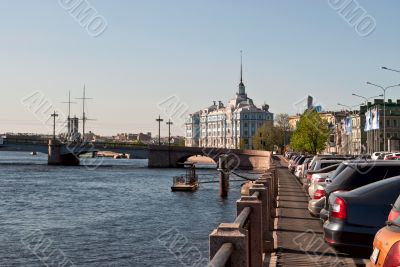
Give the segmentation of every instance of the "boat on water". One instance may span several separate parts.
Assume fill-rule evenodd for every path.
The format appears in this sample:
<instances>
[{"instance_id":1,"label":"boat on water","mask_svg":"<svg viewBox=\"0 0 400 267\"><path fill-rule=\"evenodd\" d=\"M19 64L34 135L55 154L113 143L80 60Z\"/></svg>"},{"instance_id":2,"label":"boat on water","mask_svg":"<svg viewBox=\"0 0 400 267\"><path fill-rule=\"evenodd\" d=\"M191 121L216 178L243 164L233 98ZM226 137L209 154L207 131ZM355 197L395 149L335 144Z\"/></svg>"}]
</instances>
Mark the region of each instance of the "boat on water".
<instances>
[{"instance_id":1,"label":"boat on water","mask_svg":"<svg viewBox=\"0 0 400 267\"><path fill-rule=\"evenodd\" d=\"M199 186L199 184L198 177L196 173L196 169L194 163L188 162L190 163L184 163L184 167L186 168L186 172L184 175L178 176L173 177L173 184L171 187L171 191L175 192L176 191L187 191L192 192L197 190Z\"/></svg>"}]
</instances>

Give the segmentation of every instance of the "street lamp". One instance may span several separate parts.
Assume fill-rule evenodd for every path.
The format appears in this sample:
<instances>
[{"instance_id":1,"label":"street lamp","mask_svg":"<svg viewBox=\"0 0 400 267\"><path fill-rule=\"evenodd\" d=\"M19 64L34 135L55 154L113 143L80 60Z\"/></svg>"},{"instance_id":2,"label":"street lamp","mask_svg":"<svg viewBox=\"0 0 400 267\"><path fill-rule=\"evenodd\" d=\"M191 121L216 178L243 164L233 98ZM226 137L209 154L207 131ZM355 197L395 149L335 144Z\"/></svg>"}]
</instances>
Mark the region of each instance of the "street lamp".
<instances>
[{"instance_id":1,"label":"street lamp","mask_svg":"<svg viewBox=\"0 0 400 267\"><path fill-rule=\"evenodd\" d=\"M159 138L159 147L161 144L161 138L160 133L161 123L163 120L162 118L161 120L160 114L159 117L155 120L158 122L158 126Z\"/></svg>"},{"instance_id":2,"label":"street lamp","mask_svg":"<svg viewBox=\"0 0 400 267\"><path fill-rule=\"evenodd\" d=\"M352 109L355 107L359 106L359 104L351 106L346 105L339 103L336 104L339 106L341 106L346 108L349 109L350 112L352 112Z\"/></svg>"},{"instance_id":3,"label":"street lamp","mask_svg":"<svg viewBox=\"0 0 400 267\"><path fill-rule=\"evenodd\" d=\"M400 73L400 71L395 69L389 68L382 66L384 67L380 67L384 70L387 70Z\"/></svg>"},{"instance_id":4,"label":"street lamp","mask_svg":"<svg viewBox=\"0 0 400 267\"><path fill-rule=\"evenodd\" d=\"M51 114L51 117L53 117L53 140L57 139L56 138L55 128L56 122L56 117L58 117L58 115L55 110L54 113Z\"/></svg>"},{"instance_id":5,"label":"street lamp","mask_svg":"<svg viewBox=\"0 0 400 267\"><path fill-rule=\"evenodd\" d=\"M376 96L368 97L369 98L353 93L352 94L352 95L363 99L366 101L365 104L366 105L367 105L369 100L377 97L382 97L385 95L381 94Z\"/></svg>"},{"instance_id":6,"label":"street lamp","mask_svg":"<svg viewBox=\"0 0 400 267\"><path fill-rule=\"evenodd\" d=\"M171 140L171 124L172 126L173 122L171 122L170 118L168 122L165 123L168 125L169 134L168 137L168 146L172 145L171 144L170 142Z\"/></svg>"},{"instance_id":7,"label":"street lamp","mask_svg":"<svg viewBox=\"0 0 400 267\"><path fill-rule=\"evenodd\" d=\"M386 91L387 89L400 86L400 84L398 84L390 86L385 87L369 82L366 83L369 85L374 86L379 88L383 90L384 103L383 103L384 121L384 151L386 151L386 104L385 106L386 100ZM387 69L386 67L385 69Z\"/></svg>"}]
</instances>

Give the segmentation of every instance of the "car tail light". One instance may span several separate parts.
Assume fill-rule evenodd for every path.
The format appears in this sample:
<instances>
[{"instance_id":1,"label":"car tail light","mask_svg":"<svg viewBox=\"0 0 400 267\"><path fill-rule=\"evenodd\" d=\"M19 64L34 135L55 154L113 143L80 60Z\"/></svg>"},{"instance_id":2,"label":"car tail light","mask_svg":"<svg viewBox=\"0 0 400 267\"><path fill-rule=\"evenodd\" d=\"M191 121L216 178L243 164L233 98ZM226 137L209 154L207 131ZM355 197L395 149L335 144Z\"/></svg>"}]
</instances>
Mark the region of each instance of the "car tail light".
<instances>
[{"instance_id":1,"label":"car tail light","mask_svg":"<svg viewBox=\"0 0 400 267\"><path fill-rule=\"evenodd\" d=\"M332 207L331 216L334 218L341 219L345 219L347 218L346 205L345 201L342 198L338 197L335 200L335 202Z\"/></svg>"},{"instance_id":2,"label":"car tail light","mask_svg":"<svg viewBox=\"0 0 400 267\"><path fill-rule=\"evenodd\" d=\"M386 257L383 267L395 267L400 266L400 241L397 241L391 248L389 252Z\"/></svg>"},{"instance_id":3,"label":"car tail light","mask_svg":"<svg viewBox=\"0 0 400 267\"><path fill-rule=\"evenodd\" d=\"M321 189L317 189L314 194L313 199L320 199L325 196L325 190Z\"/></svg>"},{"instance_id":4,"label":"car tail light","mask_svg":"<svg viewBox=\"0 0 400 267\"><path fill-rule=\"evenodd\" d=\"M399 219L400 219L400 211L396 210L397 209L392 209L388 217L388 221L391 222L393 222Z\"/></svg>"}]
</instances>

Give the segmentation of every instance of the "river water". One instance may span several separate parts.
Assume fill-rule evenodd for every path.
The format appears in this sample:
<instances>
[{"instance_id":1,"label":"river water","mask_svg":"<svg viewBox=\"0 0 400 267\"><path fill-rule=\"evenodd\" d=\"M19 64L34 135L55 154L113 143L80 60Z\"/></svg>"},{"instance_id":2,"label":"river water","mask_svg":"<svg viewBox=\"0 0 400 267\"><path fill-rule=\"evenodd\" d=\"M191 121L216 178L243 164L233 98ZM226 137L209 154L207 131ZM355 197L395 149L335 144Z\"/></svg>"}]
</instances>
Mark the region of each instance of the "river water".
<instances>
[{"instance_id":1,"label":"river water","mask_svg":"<svg viewBox=\"0 0 400 267\"><path fill-rule=\"evenodd\" d=\"M173 176L185 173L183 169L147 169L147 160L122 160L106 159L98 168L53 166L47 166L47 155L39 154L35 156L20 152L0 152L0 266L194 266L202 260L208 259L208 234L222 222L234 221L236 200L240 197L240 182L232 182L228 198L224 200L218 196L218 183L202 184L197 192L191 193L170 191ZM198 171L200 177L218 177L217 171L213 169L202 169ZM89 159L85 164L91 164Z\"/></svg>"}]
</instances>

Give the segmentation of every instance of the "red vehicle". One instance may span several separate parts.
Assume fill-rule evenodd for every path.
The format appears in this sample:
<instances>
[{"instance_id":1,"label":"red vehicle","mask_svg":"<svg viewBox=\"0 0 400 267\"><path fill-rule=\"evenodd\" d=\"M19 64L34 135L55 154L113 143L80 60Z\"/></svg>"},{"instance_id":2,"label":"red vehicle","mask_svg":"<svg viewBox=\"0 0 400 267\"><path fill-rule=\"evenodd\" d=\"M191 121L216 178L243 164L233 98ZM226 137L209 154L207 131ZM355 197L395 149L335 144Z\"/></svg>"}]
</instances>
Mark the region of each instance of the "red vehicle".
<instances>
[{"instance_id":1,"label":"red vehicle","mask_svg":"<svg viewBox=\"0 0 400 267\"><path fill-rule=\"evenodd\" d=\"M400 156L391 156L389 157L385 157L384 160L400 160Z\"/></svg>"}]
</instances>

